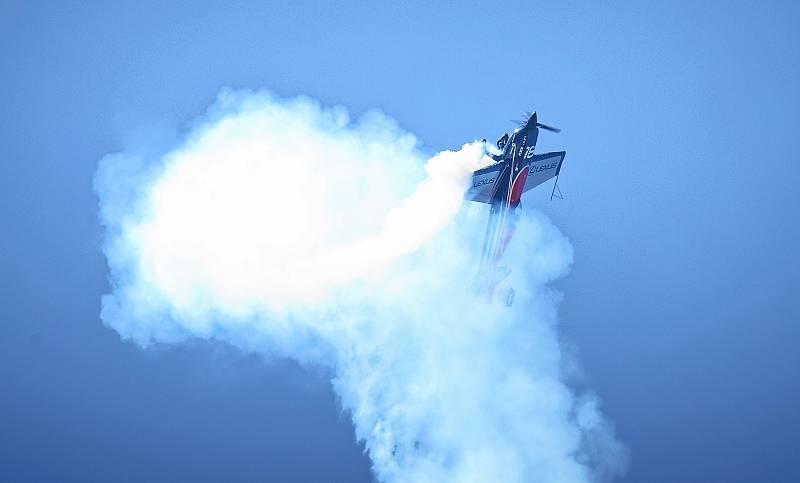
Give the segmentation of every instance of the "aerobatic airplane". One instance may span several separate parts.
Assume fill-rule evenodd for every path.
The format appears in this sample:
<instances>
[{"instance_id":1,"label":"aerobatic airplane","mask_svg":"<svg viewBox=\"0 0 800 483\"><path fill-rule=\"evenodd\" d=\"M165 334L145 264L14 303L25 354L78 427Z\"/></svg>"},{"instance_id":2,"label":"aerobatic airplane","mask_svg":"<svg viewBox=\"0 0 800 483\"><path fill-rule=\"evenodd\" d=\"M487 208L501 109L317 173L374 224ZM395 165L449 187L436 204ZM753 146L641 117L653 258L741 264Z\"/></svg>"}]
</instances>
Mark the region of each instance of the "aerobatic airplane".
<instances>
[{"instance_id":1,"label":"aerobatic airplane","mask_svg":"<svg viewBox=\"0 0 800 483\"><path fill-rule=\"evenodd\" d=\"M550 179L558 176L566 153L562 151L545 153L533 153L540 129L560 133L559 129L538 122L535 111L510 134L505 134L495 143L502 154L491 154L484 145L485 154L495 160L494 164L474 172L471 185L466 194L466 199L490 204L490 211L475 288L479 292L484 292L489 302L493 301L497 286L511 273L509 268L499 266L500 260L513 234L519 215L518 211L522 194ZM510 287L505 294L505 306L512 306L515 291Z\"/></svg>"}]
</instances>

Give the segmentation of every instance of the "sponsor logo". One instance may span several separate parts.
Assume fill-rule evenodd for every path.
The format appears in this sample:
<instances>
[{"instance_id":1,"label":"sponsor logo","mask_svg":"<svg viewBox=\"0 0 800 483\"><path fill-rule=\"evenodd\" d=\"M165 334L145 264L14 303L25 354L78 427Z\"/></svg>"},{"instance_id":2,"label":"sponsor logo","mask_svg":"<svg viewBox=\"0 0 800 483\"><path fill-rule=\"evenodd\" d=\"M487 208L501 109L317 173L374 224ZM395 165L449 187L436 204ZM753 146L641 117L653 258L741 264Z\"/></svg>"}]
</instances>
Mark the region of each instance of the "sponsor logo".
<instances>
[{"instance_id":1,"label":"sponsor logo","mask_svg":"<svg viewBox=\"0 0 800 483\"><path fill-rule=\"evenodd\" d=\"M559 164L558 161L556 161L548 165L534 166L532 165L530 169L531 174L532 173L536 173L556 168Z\"/></svg>"},{"instance_id":2,"label":"sponsor logo","mask_svg":"<svg viewBox=\"0 0 800 483\"><path fill-rule=\"evenodd\" d=\"M474 181L473 184L472 188L474 189L485 185L492 184L496 181L496 177L491 177L493 178L488 178Z\"/></svg>"}]
</instances>

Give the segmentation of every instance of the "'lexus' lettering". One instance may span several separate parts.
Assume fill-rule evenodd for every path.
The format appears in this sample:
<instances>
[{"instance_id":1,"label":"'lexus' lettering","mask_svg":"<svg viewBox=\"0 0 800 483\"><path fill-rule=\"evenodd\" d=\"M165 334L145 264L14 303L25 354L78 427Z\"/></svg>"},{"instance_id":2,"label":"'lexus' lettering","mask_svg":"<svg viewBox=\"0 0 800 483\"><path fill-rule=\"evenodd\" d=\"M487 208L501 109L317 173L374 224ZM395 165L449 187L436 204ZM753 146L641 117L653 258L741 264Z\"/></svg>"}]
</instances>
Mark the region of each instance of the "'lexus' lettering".
<instances>
[{"instance_id":1,"label":"'lexus' lettering","mask_svg":"<svg viewBox=\"0 0 800 483\"><path fill-rule=\"evenodd\" d=\"M557 167L558 166L558 162L557 161L547 165L537 166L533 167L532 173L536 173L542 171L549 170Z\"/></svg>"},{"instance_id":2,"label":"'lexus' lettering","mask_svg":"<svg viewBox=\"0 0 800 483\"><path fill-rule=\"evenodd\" d=\"M484 185L491 184L495 182L496 178L490 178L486 179L480 180L474 182L473 184L473 188L476 188Z\"/></svg>"}]
</instances>

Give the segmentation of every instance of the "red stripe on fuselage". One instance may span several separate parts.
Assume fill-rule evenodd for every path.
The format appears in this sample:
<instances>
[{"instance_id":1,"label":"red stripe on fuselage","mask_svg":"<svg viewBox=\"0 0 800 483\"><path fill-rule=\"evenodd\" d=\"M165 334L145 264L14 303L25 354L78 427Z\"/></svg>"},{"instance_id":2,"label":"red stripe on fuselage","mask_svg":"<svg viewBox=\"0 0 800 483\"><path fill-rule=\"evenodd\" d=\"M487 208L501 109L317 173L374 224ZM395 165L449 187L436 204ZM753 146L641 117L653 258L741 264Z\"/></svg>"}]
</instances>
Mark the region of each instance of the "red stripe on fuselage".
<instances>
[{"instance_id":1,"label":"red stripe on fuselage","mask_svg":"<svg viewBox=\"0 0 800 483\"><path fill-rule=\"evenodd\" d=\"M508 199L509 204L512 206L516 205L520 200L524 187L529 170L529 166L525 166L517 175L512 184Z\"/></svg>"}]
</instances>

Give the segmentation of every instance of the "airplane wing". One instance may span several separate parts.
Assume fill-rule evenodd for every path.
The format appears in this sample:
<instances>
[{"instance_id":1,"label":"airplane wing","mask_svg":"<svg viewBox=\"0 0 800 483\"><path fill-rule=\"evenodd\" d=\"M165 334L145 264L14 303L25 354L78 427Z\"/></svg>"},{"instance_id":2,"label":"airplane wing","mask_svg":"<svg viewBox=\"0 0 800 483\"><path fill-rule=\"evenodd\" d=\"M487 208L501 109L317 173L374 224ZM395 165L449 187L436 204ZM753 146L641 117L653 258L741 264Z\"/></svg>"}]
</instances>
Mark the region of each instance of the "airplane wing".
<instances>
[{"instance_id":1,"label":"airplane wing","mask_svg":"<svg viewBox=\"0 0 800 483\"><path fill-rule=\"evenodd\" d=\"M465 199L473 201L488 203L491 199L497 189L497 183L503 171L506 167L507 163L500 162L481 169L474 172L471 182L471 186L465 194Z\"/></svg>"},{"instance_id":2,"label":"airplane wing","mask_svg":"<svg viewBox=\"0 0 800 483\"><path fill-rule=\"evenodd\" d=\"M523 190L523 193L533 188L558 175L565 156L565 150L558 152L552 152L532 155L528 160L528 171Z\"/></svg>"}]
</instances>

